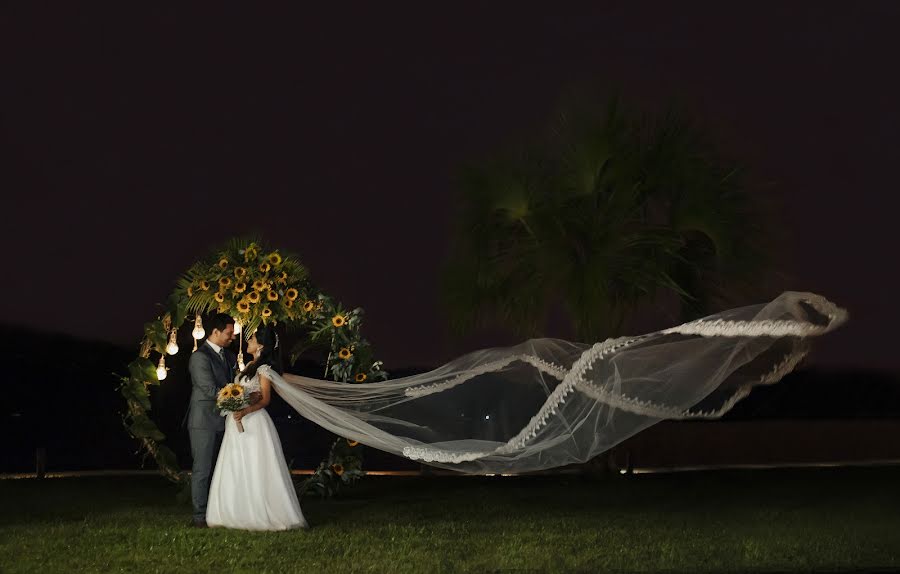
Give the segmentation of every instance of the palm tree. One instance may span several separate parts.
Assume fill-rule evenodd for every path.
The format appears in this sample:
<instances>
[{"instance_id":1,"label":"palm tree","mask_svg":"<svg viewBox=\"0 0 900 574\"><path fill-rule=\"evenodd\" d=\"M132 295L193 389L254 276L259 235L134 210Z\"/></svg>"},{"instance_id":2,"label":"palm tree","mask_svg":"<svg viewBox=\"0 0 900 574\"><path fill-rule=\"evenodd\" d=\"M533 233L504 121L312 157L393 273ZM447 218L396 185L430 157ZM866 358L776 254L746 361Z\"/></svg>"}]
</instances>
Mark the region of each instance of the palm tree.
<instances>
[{"instance_id":1,"label":"palm tree","mask_svg":"<svg viewBox=\"0 0 900 574\"><path fill-rule=\"evenodd\" d=\"M590 342L619 334L624 322L637 307L664 293L677 295L683 318L699 317L733 290L751 287L767 261L757 243L762 236L760 217L736 166L718 156L698 130L672 110L650 120L625 112L616 98L598 114L588 106L574 106L555 121L549 136L464 171L459 181L460 209L451 256L444 272L444 300L456 333L500 323L519 335L543 336L549 312L561 305L580 340Z\"/></svg>"}]
</instances>

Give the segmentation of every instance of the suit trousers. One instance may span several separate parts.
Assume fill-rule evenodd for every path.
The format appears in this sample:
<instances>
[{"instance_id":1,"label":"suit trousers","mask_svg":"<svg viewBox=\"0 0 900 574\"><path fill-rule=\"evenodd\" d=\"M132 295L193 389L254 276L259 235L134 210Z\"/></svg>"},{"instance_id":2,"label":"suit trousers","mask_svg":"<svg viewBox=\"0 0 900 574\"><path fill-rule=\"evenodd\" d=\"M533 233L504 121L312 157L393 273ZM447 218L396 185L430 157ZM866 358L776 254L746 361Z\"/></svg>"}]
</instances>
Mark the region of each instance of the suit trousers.
<instances>
[{"instance_id":1,"label":"suit trousers","mask_svg":"<svg viewBox=\"0 0 900 574\"><path fill-rule=\"evenodd\" d=\"M193 507L193 519L198 520L205 520L211 480L216 460L224 435L224 431L210 429L190 428L189 433L193 462L191 480L191 491Z\"/></svg>"}]
</instances>

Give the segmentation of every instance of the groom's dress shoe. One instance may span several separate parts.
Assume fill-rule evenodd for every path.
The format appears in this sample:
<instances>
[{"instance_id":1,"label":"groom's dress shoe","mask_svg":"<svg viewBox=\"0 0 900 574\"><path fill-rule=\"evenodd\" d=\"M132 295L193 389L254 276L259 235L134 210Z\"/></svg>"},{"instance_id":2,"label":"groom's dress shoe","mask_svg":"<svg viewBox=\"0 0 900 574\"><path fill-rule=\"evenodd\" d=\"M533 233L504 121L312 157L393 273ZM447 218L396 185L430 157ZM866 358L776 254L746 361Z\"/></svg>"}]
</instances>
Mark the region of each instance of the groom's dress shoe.
<instances>
[{"instance_id":1,"label":"groom's dress shoe","mask_svg":"<svg viewBox=\"0 0 900 574\"><path fill-rule=\"evenodd\" d=\"M196 528L207 528L208 526L205 520L199 519L194 519L192 523L192 526Z\"/></svg>"}]
</instances>

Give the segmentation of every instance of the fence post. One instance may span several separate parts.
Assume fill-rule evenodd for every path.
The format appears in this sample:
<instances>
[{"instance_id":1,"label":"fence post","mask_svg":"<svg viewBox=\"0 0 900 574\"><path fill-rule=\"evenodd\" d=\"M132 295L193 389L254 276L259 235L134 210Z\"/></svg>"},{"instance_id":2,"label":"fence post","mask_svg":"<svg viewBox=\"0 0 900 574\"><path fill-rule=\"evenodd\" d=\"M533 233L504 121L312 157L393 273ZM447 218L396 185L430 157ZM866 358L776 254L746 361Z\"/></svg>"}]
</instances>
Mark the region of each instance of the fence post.
<instances>
[{"instance_id":1,"label":"fence post","mask_svg":"<svg viewBox=\"0 0 900 574\"><path fill-rule=\"evenodd\" d=\"M45 478L46 473L47 459L46 447L38 447L36 450L36 476L39 480Z\"/></svg>"}]
</instances>

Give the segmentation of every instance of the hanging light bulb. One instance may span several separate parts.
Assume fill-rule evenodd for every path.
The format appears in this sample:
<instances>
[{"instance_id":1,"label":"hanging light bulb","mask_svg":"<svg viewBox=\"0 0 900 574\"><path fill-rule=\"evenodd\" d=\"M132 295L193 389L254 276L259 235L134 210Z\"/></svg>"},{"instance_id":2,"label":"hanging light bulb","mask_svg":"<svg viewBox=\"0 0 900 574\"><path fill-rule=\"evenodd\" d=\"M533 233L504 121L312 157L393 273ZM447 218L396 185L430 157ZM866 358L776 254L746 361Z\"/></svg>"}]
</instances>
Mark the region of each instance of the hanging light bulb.
<instances>
[{"instance_id":1,"label":"hanging light bulb","mask_svg":"<svg viewBox=\"0 0 900 574\"><path fill-rule=\"evenodd\" d=\"M194 328L192 332L192 336L197 340L201 339L205 337L205 331L203 327L202 320L200 314L196 314L195 323Z\"/></svg>"},{"instance_id":2,"label":"hanging light bulb","mask_svg":"<svg viewBox=\"0 0 900 574\"><path fill-rule=\"evenodd\" d=\"M158 380L161 381L165 379L167 375L167 370L165 364L165 357L163 354L160 358L156 372Z\"/></svg>"},{"instance_id":3,"label":"hanging light bulb","mask_svg":"<svg viewBox=\"0 0 900 574\"><path fill-rule=\"evenodd\" d=\"M237 359L237 366L239 371L243 371L245 369L245 365L243 359L243 339L244 337L240 334L242 330L240 324L239 320L236 319L235 324L235 334L237 335L239 342L239 351Z\"/></svg>"},{"instance_id":4,"label":"hanging light bulb","mask_svg":"<svg viewBox=\"0 0 900 574\"><path fill-rule=\"evenodd\" d=\"M178 353L179 348L177 344L177 329L173 328L171 331L168 343L166 347L166 352L170 355L174 355Z\"/></svg>"}]
</instances>

